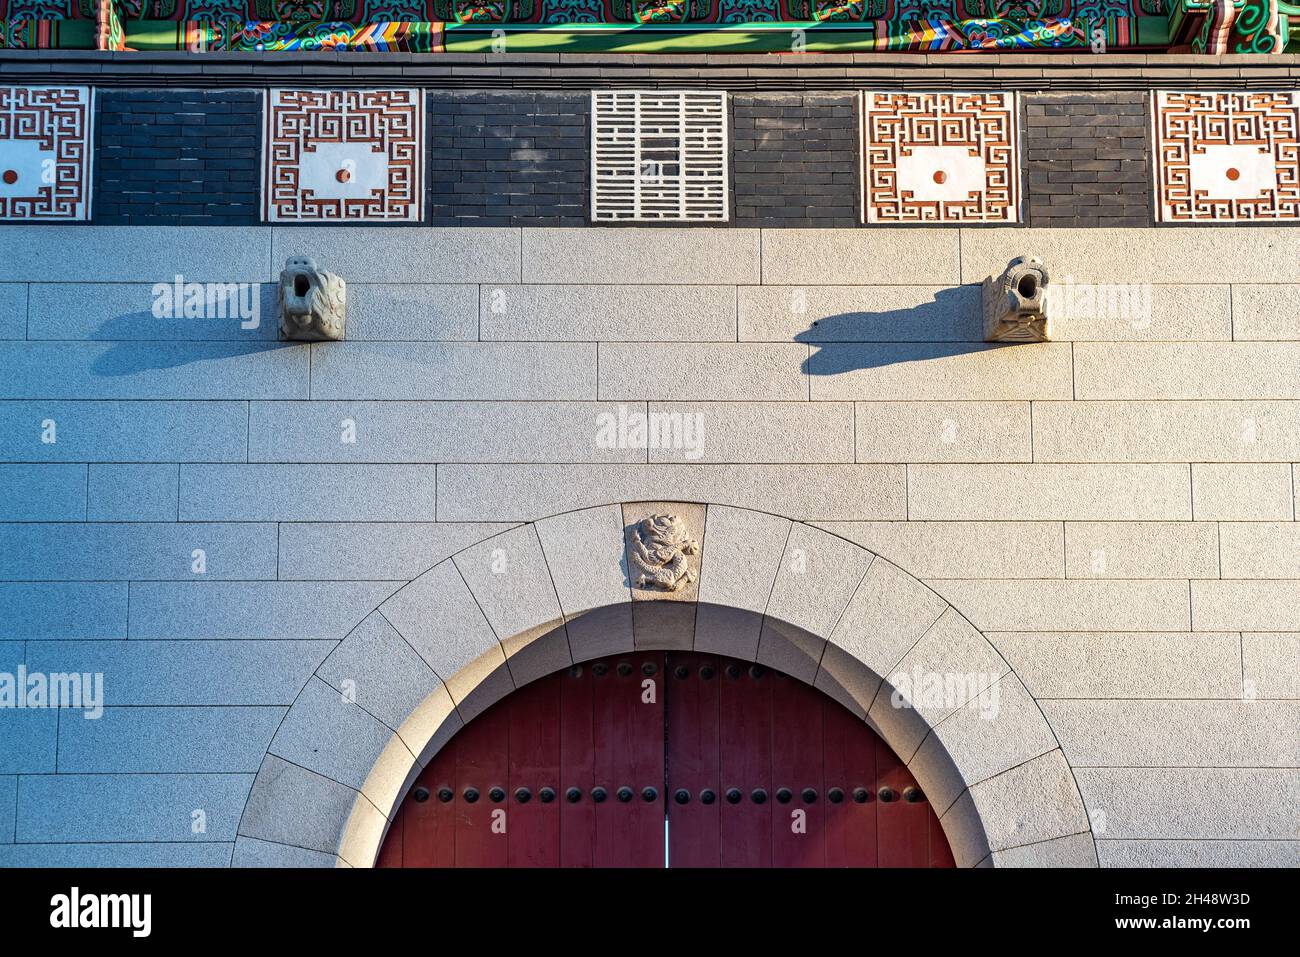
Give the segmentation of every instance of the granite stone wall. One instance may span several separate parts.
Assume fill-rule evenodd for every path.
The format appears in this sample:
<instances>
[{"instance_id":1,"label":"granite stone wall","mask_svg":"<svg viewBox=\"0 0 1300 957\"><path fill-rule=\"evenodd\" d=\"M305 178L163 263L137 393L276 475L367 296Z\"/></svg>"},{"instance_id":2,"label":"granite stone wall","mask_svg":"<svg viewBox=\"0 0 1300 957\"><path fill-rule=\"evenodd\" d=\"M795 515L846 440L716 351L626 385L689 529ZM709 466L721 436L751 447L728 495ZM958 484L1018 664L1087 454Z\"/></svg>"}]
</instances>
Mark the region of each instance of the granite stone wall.
<instances>
[{"instance_id":1,"label":"granite stone wall","mask_svg":"<svg viewBox=\"0 0 1300 957\"><path fill-rule=\"evenodd\" d=\"M0 864L332 863L350 810L369 805L371 759L395 742L402 715L332 710L316 679L352 668L342 642L385 601L443 559L518 523L621 501L704 501L804 521L869 549L930 588L985 637L1045 721L1088 813L1066 860L1107 865L1293 865L1300 856L1296 728L1300 722L1300 525L1296 521L1300 412L1300 234L1288 229L713 229L0 226L0 671L103 673L106 709L98 721L48 709L0 709ZM154 318L155 284L180 276L265 285L288 255L312 255L349 281L349 338L339 343L277 343L273 319ZM1099 295L1069 299L1049 343L996 347L981 342L977 284L1027 247ZM700 415L704 439L698 449L613 447L597 441L598 415L622 410ZM972 794L1015 778L1026 738L1008 733L961 772ZM336 812L285 820L252 784L259 771ZM598 568L578 562L555 585L581 597L602 587ZM415 678L394 665L378 697L398 701ZM992 862L1033 861L1042 847L1011 841ZM347 762L313 743L325 733L358 749Z\"/></svg>"}]
</instances>

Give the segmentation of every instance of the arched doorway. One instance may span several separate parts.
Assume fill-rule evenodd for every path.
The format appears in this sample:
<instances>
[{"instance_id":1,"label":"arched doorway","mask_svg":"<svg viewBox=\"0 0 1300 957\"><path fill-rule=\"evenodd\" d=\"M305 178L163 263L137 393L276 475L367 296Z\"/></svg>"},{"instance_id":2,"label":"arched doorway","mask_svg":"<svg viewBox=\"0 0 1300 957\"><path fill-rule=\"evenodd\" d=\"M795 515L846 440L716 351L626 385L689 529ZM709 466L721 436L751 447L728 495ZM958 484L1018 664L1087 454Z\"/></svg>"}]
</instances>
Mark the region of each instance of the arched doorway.
<instances>
[{"instance_id":1,"label":"arched doorway","mask_svg":"<svg viewBox=\"0 0 1300 957\"><path fill-rule=\"evenodd\" d=\"M377 863L385 867L726 867L952 867L955 861L937 817L909 770L864 721L818 690L762 665L696 652L642 651L596 659L538 679L489 707L454 736L420 774L394 816Z\"/></svg>"}]
</instances>

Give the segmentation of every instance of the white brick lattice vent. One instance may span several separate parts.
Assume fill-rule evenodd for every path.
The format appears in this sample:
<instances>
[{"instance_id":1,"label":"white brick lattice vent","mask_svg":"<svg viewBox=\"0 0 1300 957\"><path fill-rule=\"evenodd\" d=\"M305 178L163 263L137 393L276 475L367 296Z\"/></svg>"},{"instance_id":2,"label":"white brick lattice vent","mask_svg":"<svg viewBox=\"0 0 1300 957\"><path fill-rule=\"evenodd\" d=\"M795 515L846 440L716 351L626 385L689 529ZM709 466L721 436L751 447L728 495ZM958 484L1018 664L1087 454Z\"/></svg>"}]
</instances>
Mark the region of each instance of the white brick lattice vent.
<instances>
[{"instance_id":1,"label":"white brick lattice vent","mask_svg":"<svg viewBox=\"0 0 1300 957\"><path fill-rule=\"evenodd\" d=\"M724 221L728 219L727 100L724 91L592 91L592 220L597 222L640 221Z\"/></svg>"}]
</instances>

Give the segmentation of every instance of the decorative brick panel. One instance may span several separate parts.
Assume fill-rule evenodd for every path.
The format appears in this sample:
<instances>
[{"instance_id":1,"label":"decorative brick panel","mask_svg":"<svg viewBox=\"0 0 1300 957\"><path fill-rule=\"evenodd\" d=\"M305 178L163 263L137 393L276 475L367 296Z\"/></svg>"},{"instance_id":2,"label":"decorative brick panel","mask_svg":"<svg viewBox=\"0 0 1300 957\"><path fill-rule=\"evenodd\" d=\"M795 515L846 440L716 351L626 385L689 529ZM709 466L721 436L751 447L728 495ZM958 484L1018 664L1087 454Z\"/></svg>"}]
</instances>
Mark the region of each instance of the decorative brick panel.
<instances>
[{"instance_id":1,"label":"decorative brick panel","mask_svg":"<svg viewBox=\"0 0 1300 957\"><path fill-rule=\"evenodd\" d=\"M531 93L519 91L439 92L429 94L429 168L431 222L437 225L521 226L526 225L576 226L585 224L586 187L589 167L588 119L590 95L575 93Z\"/></svg>"},{"instance_id":2,"label":"decorative brick panel","mask_svg":"<svg viewBox=\"0 0 1300 957\"><path fill-rule=\"evenodd\" d=\"M1015 93L919 93L867 92L863 94L863 208L865 221L872 224L905 223L1012 223L1020 221L1020 165L1018 104Z\"/></svg>"},{"instance_id":3,"label":"decorative brick panel","mask_svg":"<svg viewBox=\"0 0 1300 957\"><path fill-rule=\"evenodd\" d=\"M88 219L90 212L93 91L86 87L32 87L0 86L0 221L75 221Z\"/></svg>"},{"instance_id":4,"label":"decorative brick panel","mask_svg":"<svg viewBox=\"0 0 1300 957\"><path fill-rule=\"evenodd\" d=\"M859 189L860 138L857 128L857 96L849 93L830 94L736 94L732 96L733 146L733 189L736 225L744 227L851 227L856 224Z\"/></svg>"},{"instance_id":5,"label":"decorative brick panel","mask_svg":"<svg viewBox=\"0 0 1300 957\"><path fill-rule=\"evenodd\" d=\"M1024 140L1027 153L1027 196L1029 224L1036 227L1144 227L1152 223L1152 207L1146 93L1136 92L1026 95Z\"/></svg>"},{"instance_id":6,"label":"decorative brick panel","mask_svg":"<svg viewBox=\"0 0 1300 957\"><path fill-rule=\"evenodd\" d=\"M103 90L97 96L97 147L94 166L95 198L94 223L104 225L250 225L259 221L258 178L258 143L262 95L252 90L165 90Z\"/></svg>"},{"instance_id":7,"label":"decorative brick panel","mask_svg":"<svg viewBox=\"0 0 1300 957\"><path fill-rule=\"evenodd\" d=\"M267 93L263 155L263 215L271 222L419 222L423 216L424 186L424 109L422 93L413 89L393 90L272 90Z\"/></svg>"},{"instance_id":8,"label":"decorative brick panel","mask_svg":"<svg viewBox=\"0 0 1300 957\"><path fill-rule=\"evenodd\" d=\"M1212 222L1295 221L1300 219L1300 113L1295 92L1156 92L1153 96L1153 138L1156 153L1155 172L1158 218L1164 222Z\"/></svg>"}]
</instances>

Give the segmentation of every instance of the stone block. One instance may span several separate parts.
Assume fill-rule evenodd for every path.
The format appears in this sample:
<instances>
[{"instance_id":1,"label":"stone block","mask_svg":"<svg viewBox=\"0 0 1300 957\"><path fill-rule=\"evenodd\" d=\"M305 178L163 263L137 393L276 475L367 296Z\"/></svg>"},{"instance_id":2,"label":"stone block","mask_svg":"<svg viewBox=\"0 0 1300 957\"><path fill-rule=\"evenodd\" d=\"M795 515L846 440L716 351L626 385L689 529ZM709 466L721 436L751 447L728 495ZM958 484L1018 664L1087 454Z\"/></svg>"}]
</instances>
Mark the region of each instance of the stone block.
<instances>
[{"instance_id":1,"label":"stone block","mask_svg":"<svg viewBox=\"0 0 1300 957\"><path fill-rule=\"evenodd\" d=\"M1191 464L1193 509L1194 518L1200 521L1282 521L1295 519L1291 467L1285 463L1237 464L1195 462Z\"/></svg>"},{"instance_id":2,"label":"stone block","mask_svg":"<svg viewBox=\"0 0 1300 957\"><path fill-rule=\"evenodd\" d=\"M399 590L378 609L443 681L465 720L514 689L502 647L456 566L448 559Z\"/></svg>"},{"instance_id":3,"label":"stone block","mask_svg":"<svg viewBox=\"0 0 1300 957\"><path fill-rule=\"evenodd\" d=\"M1055 749L970 787L970 794L988 836L990 847L994 852L1083 833L1089 830L1089 821L1068 764L1061 749Z\"/></svg>"},{"instance_id":4,"label":"stone block","mask_svg":"<svg viewBox=\"0 0 1300 957\"><path fill-rule=\"evenodd\" d=\"M1101 866L1119 868L1293 868L1300 857L1300 840L1191 840L1161 839L1157 840L1097 840L1097 850Z\"/></svg>"},{"instance_id":5,"label":"stone block","mask_svg":"<svg viewBox=\"0 0 1300 957\"><path fill-rule=\"evenodd\" d=\"M825 644L868 571L875 556L852 543L810 526L798 524L793 526L787 540L769 600L759 645L758 660L807 682L814 681Z\"/></svg>"},{"instance_id":6,"label":"stone block","mask_svg":"<svg viewBox=\"0 0 1300 957\"><path fill-rule=\"evenodd\" d=\"M478 311L479 289L477 285L462 283L389 283L377 284L348 282L348 338L353 341L472 341L478 339Z\"/></svg>"},{"instance_id":7,"label":"stone block","mask_svg":"<svg viewBox=\"0 0 1300 957\"><path fill-rule=\"evenodd\" d=\"M93 340L116 341L142 340L263 342L276 339L275 289L268 284L205 286L195 289L196 278L182 274L179 295L175 276L158 283L75 282L31 284L27 338L35 340ZM187 298L191 302L190 315L186 315ZM155 303L161 307L161 315L155 315ZM202 303L196 314L193 306Z\"/></svg>"},{"instance_id":8,"label":"stone block","mask_svg":"<svg viewBox=\"0 0 1300 957\"><path fill-rule=\"evenodd\" d=\"M768 510L802 520L903 518L905 514L904 468L900 466L860 465L640 465L575 466L571 465L439 465L439 518L444 521L530 521L542 516L618 501L674 500L708 502L743 508Z\"/></svg>"},{"instance_id":9,"label":"stone block","mask_svg":"<svg viewBox=\"0 0 1300 957\"><path fill-rule=\"evenodd\" d=\"M1294 374L1300 363L1300 343L1287 342L1173 343L1078 343L1074 345L1075 398L1090 400L1145 399L1208 400L1271 400L1300 398L1300 378Z\"/></svg>"},{"instance_id":10,"label":"stone block","mask_svg":"<svg viewBox=\"0 0 1300 957\"><path fill-rule=\"evenodd\" d=\"M935 580L929 584L983 631L1057 631L1080 630L1111 631L1171 631L1188 629L1190 619L1186 584L1175 581L1007 580Z\"/></svg>"},{"instance_id":11,"label":"stone block","mask_svg":"<svg viewBox=\"0 0 1300 957\"><path fill-rule=\"evenodd\" d=\"M1219 550L1223 577L1231 579L1262 579L1277 578L1300 579L1300 525L1289 521L1275 522L1221 522L1217 525Z\"/></svg>"},{"instance_id":12,"label":"stone block","mask_svg":"<svg viewBox=\"0 0 1300 957\"><path fill-rule=\"evenodd\" d=\"M321 401L253 403L246 422L240 418L248 433L250 462L297 463L385 463L474 462L645 462L645 444L608 441L602 429L605 422L617 423L620 411L644 416L644 407L588 402L446 402L372 401L343 402Z\"/></svg>"},{"instance_id":13,"label":"stone block","mask_svg":"<svg viewBox=\"0 0 1300 957\"><path fill-rule=\"evenodd\" d=\"M1098 867L1097 843L1089 832L1023 845L994 852L992 856L995 867L1017 867L1040 868L1050 867L1089 868Z\"/></svg>"},{"instance_id":14,"label":"stone block","mask_svg":"<svg viewBox=\"0 0 1300 957\"><path fill-rule=\"evenodd\" d=\"M798 343L600 343L599 398L610 400L785 401L805 400L810 396L807 372L808 347ZM672 370L669 376L653 370Z\"/></svg>"},{"instance_id":15,"label":"stone block","mask_svg":"<svg viewBox=\"0 0 1300 957\"><path fill-rule=\"evenodd\" d=\"M810 398L817 400L887 401L892 400L978 400L1001 401L1040 399L1069 399L1072 395L1071 345L1067 343L1041 343L1012 346L938 343L814 343L807 365L811 379Z\"/></svg>"},{"instance_id":16,"label":"stone block","mask_svg":"<svg viewBox=\"0 0 1300 957\"><path fill-rule=\"evenodd\" d=\"M44 642L28 646L27 661L29 670L45 672L103 673L108 702L117 706L203 705L290 705L310 675L337 644L337 638L317 640L238 641L232 640Z\"/></svg>"},{"instance_id":17,"label":"stone block","mask_svg":"<svg viewBox=\"0 0 1300 957\"><path fill-rule=\"evenodd\" d=\"M131 585L131 639L321 639L338 641L399 587L399 583L379 582L150 582Z\"/></svg>"},{"instance_id":18,"label":"stone block","mask_svg":"<svg viewBox=\"0 0 1300 957\"><path fill-rule=\"evenodd\" d=\"M1241 283L1233 286L1231 299L1233 338L1239 340L1271 340L1294 341L1300 340L1300 285L1287 285L1264 283Z\"/></svg>"},{"instance_id":19,"label":"stone block","mask_svg":"<svg viewBox=\"0 0 1300 957\"><path fill-rule=\"evenodd\" d=\"M1042 702L1043 709L1073 767L1213 767L1217 768L1282 767L1295 764L1298 750L1293 731L1300 726L1300 702L1264 701L1101 701L1067 700Z\"/></svg>"},{"instance_id":20,"label":"stone block","mask_svg":"<svg viewBox=\"0 0 1300 957\"><path fill-rule=\"evenodd\" d=\"M551 284L483 286L479 304L481 338L494 341L565 341L734 342L736 338L736 287L711 285L672 286L654 285L606 285L594 284L574 285ZM605 279L600 274L591 273L589 279Z\"/></svg>"},{"instance_id":21,"label":"stone block","mask_svg":"<svg viewBox=\"0 0 1300 957\"><path fill-rule=\"evenodd\" d=\"M1058 578L1065 573L1060 522L896 522L822 522L817 524L831 532L856 542L919 578Z\"/></svg>"},{"instance_id":22,"label":"stone block","mask_svg":"<svg viewBox=\"0 0 1300 957\"><path fill-rule=\"evenodd\" d=\"M249 464L245 465L185 465L180 468L180 520L185 521L436 521L434 465L319 464L303 465Z\"/></svg>"},{"instance_id":23,"label":"stone block","mask_svg":"<svg viewBox=\"0 0 1300 957\"><path fill-rule=\"evenodd\" d=\"M450 228L422 227L395 229L388 227L311 227L289 226L270 229L271 241L266 262L281 263L291 256L305 256L327 264L348 283L509 283L520 281L520 246L518 229L475 227Z\"/></svg>"},{"instance_id":24,"label":"stone block","mask_svg":"<svg viewBox=\"0 0 1300 957\"><path fill-rule=\"evenodd\" d=\"M87 486L87 520L101 522L172 522L178 519L179 468L169 464L90 464Z\"/></svg>"},{"instance_id":25,"label":"stone block","mask_svg":"<svg viewBox=\"0 0 1300 957\"><path fill-rule=\"evenodd\" d=\"M69 712L59 723L59 773L178 773L256 772L287 708L280 707L113 707L104 708L98 720L86 720L86 713ZM113 695L106 679L106 694ZM116 703L115 696L109 696L108 703Z\"/></svg>"},{"instance_id":26,"label":"stone block","mask_svg":"<svg viewBox=\"0 0 1300 957\"><path fill-rule=\"evenodd\" d=\"M895 665L882 673L884 681L868 711L873 726L905 763L911 758L931 728L957 709L969 705L982 692L1010 670L1003 657L963 618L949 607Z\"/></svg>"},{"instance_id":27,"label":"stone block","mask_svg":"<svg viewBox=\"0 0 1300 957\"><path fill-rule=\"evenodd\" d=\"M372 523L292 522L279 524L279 576L280 580L343 581L368 580L404 581L413 579L456 552L510 527L501 523L468 523L378 522Z\"/></svg>"},{"instance_id":28,"label":"stone block","mask_svg":"<svg viewBox=\"0 0 1300 957\"><path fill-rule=\"evenodd\" d=\"M67 462L114 462L245 461L248 407L242 402L21 402L0 402L0 455L9 460Z\"/></svg>"},{"instance_id":29,"label":"stone block","mask_svg":"<svg viewBox=\"0 0 1300 957\"><path fill-rule=\"evenodd\" d=\"M188 281L251 282L267 281L272 254L270 230L264 227L64 226L43 224L32 226L0 226L0 246L9 252L0 264L0 281L70 283L172 282L179 273Z\"/></svg>"},{"instance_id":30,"label":"stone block","mask_svg":"<svg viewBox=\"0 0 1300 957\"><path fill-rule=\"evenodd\" d=\"M309 382L309 346L283 343L179 342L0 342L0 399L100 399L189 400L307 398Z\"/></svg>"},{"instance_id":31,"label":"stone block","mask_svg":"<svg viewBox=\"0 0 1300 957\"><path fill-rule=\"evenodd\" d=\"M0 464L0 521L13 522L42 521L84 521L86 517L86 488L87 466L68 464L49 465L37 464Z\"/></svg>"},{"instance_id":32,"label":"stone block","mask_svg":"<svg viewBox=\"0 0 1300 957\"><path fill-rule=\"evenodd\" d=\"M5 609L4 619L0 619L0 640L120 639L127 637L128 582L51 583L32 582L28 583L0 583L0 606Z\"/></svg>"},{"instance_id":33,"label":"stone block","mask_svg":"<svg viewBox=\"0 0 1300 957\"><path fill-rule=\"evenodd\" d=\"M18 792L16 840L21 843L138 842L232 842L254 778L252 774L180 774L48 774L23 777Z\"/></svg>"},{"instance_id":34,"label":"stone block","mask_svg":"<svg viewBox=\"0 0 1300 957\"><path fill-rule=\"evenodd\" d=\"M384 819L367 799L354 790L321 775L268 754L248 797L238 835L335 855L354 807L369 808L371 820L378 818L377 831L382 834Z\"/></svg>"},{"instance_id":35,"label":"stone block","mask_svg":"<svg viewBox=\"0 0 1300 957\"><path fill-rule=\"evenodd\" d=\"M1149 579L1163 578L1180 579L1219 577L1219 543L1217 526L1209 522L1114 522L1088 523L1066 522L1065 527L1066 577L1073 578Z\"/></svg>"},{"instance_id":36,"label":"stone block","mask_svg":"<svg viewBox=\"0 0 1300 957\"><path fill-rule=\"evenodd\" d=\"M830 286L817 283L805 286L743 286L738 289L738 337L741 341L804 342L981 342L979 291L975 286Z\"/></svg>"},{"instance_id":37,"label":"stone block","mask_svg":"<svg viewBox=\"0 0 1300 957\"><path fill-rule=\"evenodd\" d=\"M0 752L0 775L52 773L56 772L58 710L50 707L22 708L8 706L0 710L0 737L5 743ZM12 674L17 666L6 663L6 670Z\"/></svg>"},{"instance_id":38,"label":"stone block","mask_svg":"<svg viewBox=\"0 0 1300 957\"><path fill-rule=\"evenodd\" d=\"M446 716L431 707L427 716L420 707L432 696L441 690L449 712L454 706L436 674L380 613L374 611L339 644L317 671L317 676L337 691L351 697L357 705L396 732L411 751L416 755L439 730Z\"/></svg>"},{"instance_id":39,"label":"stone block","mask_svg":"<svg viewBox=\"0 0 1300 957\"><path fill-rule=\"evenodd\" d=\"M760 463L846 463L854 461L854 410L850 403L766 402L713 402L705 403L649 403L650 426L658 437L649 447L649 462Z\"/></svg>"},{"instance_id":40,"label":"stone block","mask_svg":"<svg viewBox=\"0 0 1300 957\"><path fill-rule=\"evenodd\" d=\"M1158 401L1103 401L1039 402L1034 404L1034 460L1040 462L1284 462L1300 458L1300 403L1289 401L1253 401L1247 402L1162 400Z\"/></svg>"},{"instance_id":41,"label":"stone block","mask_svg":"<svg viewBox=\"0 0 1300 957\"><path fill-rule=\"evenodd\" d=\"M1068 698L1086 699L1239 698L1241 693L1241 658L1237 634L1204 632L989 632L985 636L1010 663L1029 690L1039 699Z\"/></svg>"},{"instance_id":42,"label":"stone block","mask_svg":"<svg viewBox=\"0 0 1300 957\"><path fill-rule=\"evenodd\" d=\"M312 347L312 399L542 400L596 399L596 347L595 343L353 342Z\"/></svg>"},{"instance_id":43,"label":"stone block","mask_svg":"<svg viewBox=\"0 0 1300 957\"><path fill-rule=\"evenodd\" d=\"M1189 471L1186 465L1096 465L1050 464L926 465L908 466L909 520L1016 520L1121 521L1188 520L1192 518Z\"/></svg>"},{"instance_id":44,"label":"stone block","mask_svg":"<svg viewBox=\"0 0 1300 957\"><path fill-rule=\"evenodd\" d=\"M517 687L566 667L572 663L561 609L548 565L535 528L529 525L505 532L460 552L452 560L504 650L511 674Z\"/></svg>"},{"instance_id":45,"label":"stone block","mask_svg":"<svg viewBox=\"0 0 1300 957\"><path fill-rule=\"evenodd\" d=\"M0 284L0 339L26 339L29 293L29 288L26 283L16 282Z\"/></svg>"},{"instance_id":46,"label":"stone block","mask_svg":"<svg viewBox=\"0 0 1300 957\"><path fill-rule=\"evenodd\" d=\"M1076 768L1074 774L1099 842L1128 839L1296 841L1300 836L1300 824L1293 810L1300 804L1300 776L1294 768L1201 768Z\"/></svg>"},{"instance_id":47,"label":"stone block","mask_svg":"<svg viewBox=\"0 0 1300 957\"><path fill-rule=\"evenodd\" d=\"M564 619L574 660L579 661L633 649L634 643L630 604L631 596L625 565L623 515L620 506L610 505L555 515L538 522L535 526Z\"/></svg>"},{"instance_id":48,"label":"stone block","mask_svg":"<svg viewBox=\"0 0 1300 957\"><path fill-rule=\"evenodd\" d=\"M1247 690L1262 698L1300 698L1300 643L1300 634L1245 633L1241 635L1242 670Z\"/></svg>"},{"instance_id":49,"label":"stone block","mask_svg":"<svg viewBox=\"0 0 1300 957\"><path fill-rule=\"evenodd\" d=\"M230 866L233 845L228 842L194 842L109 843L68 843L0 845L0 867L81 869L88 868L211 868Z\"/></svg>"},{"instance_id":50,"label":"stone block","mask_svg":"<svg viewBox=\"0 0 1300 957\"><path fill-rule=\"evenodd\" d=\"M855 404L856 460L860 462L970 462L974 463L1027 462L1034 458L1030 433L1030 402L860 402Z\"/></svg>"},{"instance_id":51,"label":"stone block","mask_svg":"<svg viewBox=\"0 0 1300 957\"><path fill-rule=\"evenodd\" d=\"M237 868L307 868L311 867L332 868L336 866L336 854L241 836L236 841L230 866Z\"/></svg>"},{"instance_id":52,"label":"stone block","mask_svg":"<svg viewBox=\"0 0 1300 957\"><path fill-rule=\"evenodd\" d=\"M1260 227L1244 230L1167 227L1101 229L1079 228L1000 228L963 230L962 282L975 282L1004 268L1006 263L1023 249L1033 248L1044 262L1069 264L1075 282L1120 283L1204 284L1300 281L1300 260L1275 269L1275 260L1297 245L1297 238L1284 226ZM1144 250L1141 256L1132 255L1135 249Z\"/></svg>"},{"instance_id":53,"label":"stone block","mask_svg":"<svg viewBox=\"0 0 1300 957\"><path fill-rule=\"evenodd\" d=\"M378 808L390 807L403 786L406 773L416 765L416 759L383 724L320 679L312 677L276 731L268 752L362 793ZM397 777L386 765L386 751L391 747L406 751L404 766ZM387 774L371 774L377 770L390 770Z\"/></svg>"},{"instance_id":54,"label":"stone block","mask_svg":"<svg viewBox=\"0 0 1300 957\"><path fill-rule=\"evenodd\" d=\"M960 252L958 230L933 228L900 229L880 227L839 229L782 229L764 231L762 248L763 282L768 285L815 285L896 284L902 278L923 276L939 285L957 285L963 281L959 274ZM965 282L982 281L986 272Z\"/></svg>"},{"instance_id":55,"label":"stone block","mask_svg":"<svg viewBox=\"0 0 1300 957\"><path fill-rule=\"evenodd\" d=\"M760 232L752 229L683 227L586 228L531 228L523 231L523 283L581 284L597 276L607 284L653 284L698 285L756 283L760 281Z\"/></svg>"},{"instance_id":56,"label":"stone block","mask_svg":"<svg viewBox=\"0 0 1300 957\"><path fill-rule=\"evenodd\" d=\"M1287 632L1300 630L1300 581L1275 581L1211 580L1213 581L1191 581L1192 629L1199 631L1272 631Z\"/></svg>"},{"instance_id":57,"label":"stone block","mask_svg":"<svg viewBox=\"0 0 1300 957\"><path fill-rule=\"evenodd\" d=\"M0 525L0 580L135 580L182 579L237 580L273 579L276 575L276 526L252 523L225 524L127 523L23 523ZM196 550L203 551L201 565Z\"/></svg>"},{"instance_id":58,"label":"stone block","mask_svg":"<svg viewBox=\"0 0 1300 957\"><path fill-rule=\"evenodd\" d=\"M926 794L932 806L941 817L964 790L1058 748L1053 734L1037 705L1014 674L1009 674L978 695L969 706L958 709L933 729L908 764L919 781L923 781Z\"/></svg>"}]
</instances>

